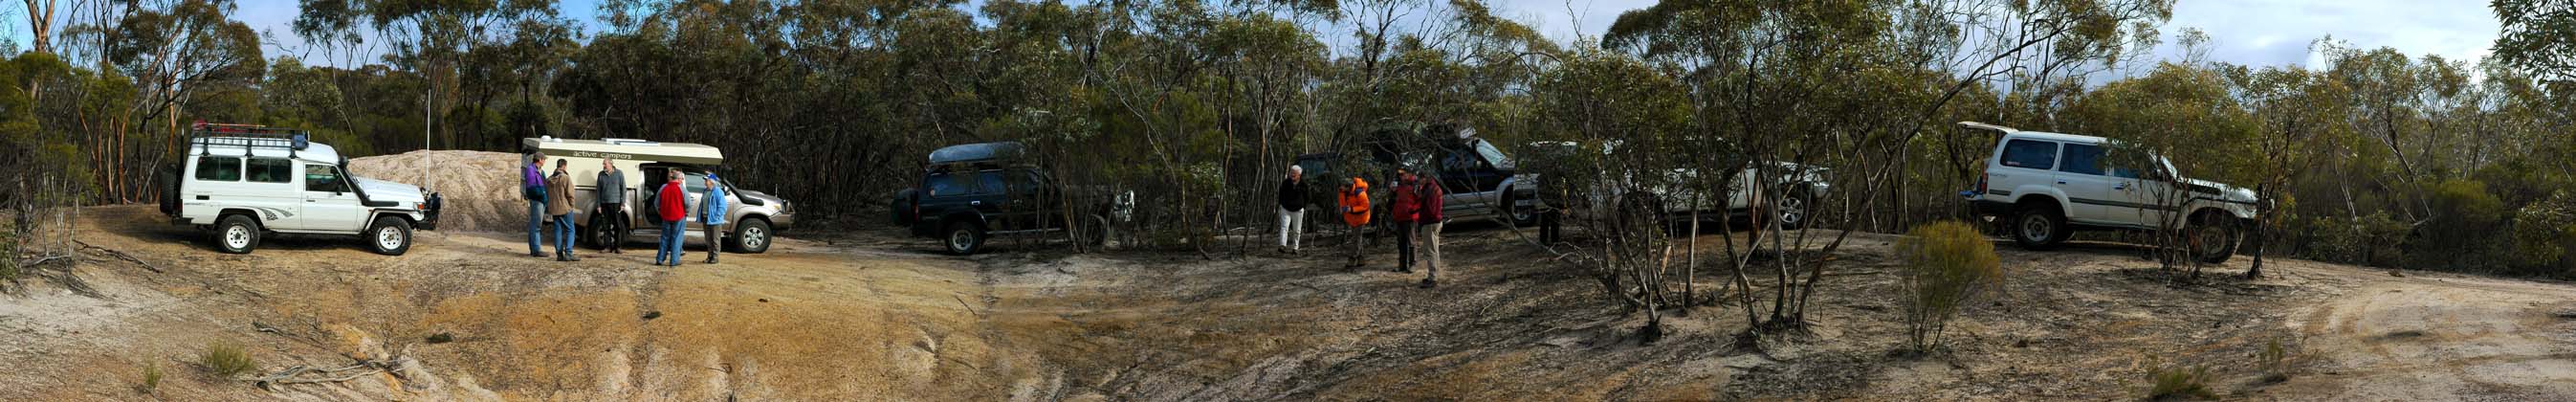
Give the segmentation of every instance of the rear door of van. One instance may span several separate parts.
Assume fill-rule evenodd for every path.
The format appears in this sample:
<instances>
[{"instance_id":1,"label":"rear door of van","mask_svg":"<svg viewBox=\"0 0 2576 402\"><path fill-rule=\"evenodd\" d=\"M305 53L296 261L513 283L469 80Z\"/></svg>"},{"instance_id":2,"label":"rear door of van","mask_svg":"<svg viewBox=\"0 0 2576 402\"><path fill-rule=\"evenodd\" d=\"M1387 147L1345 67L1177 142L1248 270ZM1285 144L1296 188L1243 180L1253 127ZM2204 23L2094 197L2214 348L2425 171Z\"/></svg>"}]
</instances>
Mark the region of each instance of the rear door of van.
<instances>
[{"instance_id":1,"label":"rear door of van","mask_svg":"<svg viewBox=\"0 0 2576 402\"><path fill-rule=\"evenodd\" d=\"M1989 194L2006 201L2014 200L2021 195L2014 193L2027 185L2054 186L2058 180L2055 169L2061 144L2057 142L2030 138L2007 137L2000 146L1995 161L1988 169Z\"/></svg>"}]
</instances>

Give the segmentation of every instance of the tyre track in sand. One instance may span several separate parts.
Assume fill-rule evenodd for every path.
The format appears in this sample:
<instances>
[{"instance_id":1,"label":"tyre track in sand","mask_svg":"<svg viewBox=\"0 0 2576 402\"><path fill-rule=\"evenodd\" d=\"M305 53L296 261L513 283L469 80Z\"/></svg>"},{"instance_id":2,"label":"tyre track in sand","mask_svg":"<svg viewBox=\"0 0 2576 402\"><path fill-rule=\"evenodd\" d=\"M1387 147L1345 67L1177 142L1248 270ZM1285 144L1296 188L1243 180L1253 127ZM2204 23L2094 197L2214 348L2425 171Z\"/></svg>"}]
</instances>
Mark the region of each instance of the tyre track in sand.
<instances>
[{"instance_id":1,"label":"tyre track in sand","mask_svg":"<svg viewBox=\"0 0 2576 402\"><path fill-rule=\"evenodd\" d=\"M2364 278L2343 295L2312 307L2289 325L2306 337L2297 375L2268 394L2314 400L2397 400L2414 401L2469 400L2576 401L2576 287L2558 284L2434 274L2400 278L2356 268L2337 267L2345 278Z\"/></svg>"}]
</instances>

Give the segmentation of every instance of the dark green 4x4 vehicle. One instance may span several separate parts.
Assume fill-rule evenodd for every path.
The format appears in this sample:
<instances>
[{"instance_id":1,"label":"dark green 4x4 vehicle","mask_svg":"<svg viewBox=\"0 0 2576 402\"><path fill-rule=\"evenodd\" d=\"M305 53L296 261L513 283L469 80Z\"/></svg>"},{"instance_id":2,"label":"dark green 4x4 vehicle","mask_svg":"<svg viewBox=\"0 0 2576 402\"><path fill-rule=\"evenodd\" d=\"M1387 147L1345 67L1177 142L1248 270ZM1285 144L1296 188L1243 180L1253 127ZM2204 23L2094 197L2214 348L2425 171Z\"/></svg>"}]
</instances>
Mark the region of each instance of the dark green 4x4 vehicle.
<instances>
[{"instance_id":1,"label":"dark green 4x4 vehicle","mask_svg":"<svg viewBox=\"0 0 2576 402\"><path fill-rule=\"evenodd\" d=\"M908 226L913 236L938 239L947 252L961 255L977 253L993 236L1057 233L1078 226L1085 230L1078 240L1096 244L1106 238L1110 216L1121 216L1112 205L1132 205L1132 194L1077 211L1064 206L1079 205L1044 169L1024 164L1025 147L1015 141L949 146L933 152L921 180L912 188L899 191L891 203L895 224Z\"/></svg>"}]
</instances>

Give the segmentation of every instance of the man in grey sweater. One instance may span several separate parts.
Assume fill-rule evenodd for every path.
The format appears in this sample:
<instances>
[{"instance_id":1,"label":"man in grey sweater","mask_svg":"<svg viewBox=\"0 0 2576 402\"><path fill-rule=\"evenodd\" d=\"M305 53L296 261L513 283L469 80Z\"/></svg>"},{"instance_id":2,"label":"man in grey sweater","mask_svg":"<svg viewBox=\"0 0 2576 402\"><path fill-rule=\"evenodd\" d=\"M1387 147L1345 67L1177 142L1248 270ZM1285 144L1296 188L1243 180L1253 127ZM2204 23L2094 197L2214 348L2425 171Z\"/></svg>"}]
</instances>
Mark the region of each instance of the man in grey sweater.
<instances>
[{"instance_id":1,"label":"man in grey sweater","mask_svg":"<svg viewBox=\"0 0 2576 402\"><path fill-rule=\"evenodd\" d=\"M596 217L598 230L609 239L606 243L604 253L622 254L622 244L627 233L627 225L623 205L626 196L627 188L623 172L616 169L613 160L603 160L603 167L596 177L596 209L592 216Z\"/></svg>"}]
</instances>

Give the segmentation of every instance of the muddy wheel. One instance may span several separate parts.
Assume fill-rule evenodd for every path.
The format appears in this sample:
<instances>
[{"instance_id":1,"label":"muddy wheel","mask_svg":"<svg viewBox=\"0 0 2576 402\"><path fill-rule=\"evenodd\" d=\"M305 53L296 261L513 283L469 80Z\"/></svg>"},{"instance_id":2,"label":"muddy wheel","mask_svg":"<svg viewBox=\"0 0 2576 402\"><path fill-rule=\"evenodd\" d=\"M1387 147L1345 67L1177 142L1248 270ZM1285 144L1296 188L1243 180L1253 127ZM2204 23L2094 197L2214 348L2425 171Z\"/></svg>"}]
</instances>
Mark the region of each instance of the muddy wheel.
<instances>
[{"instance_id":1,"label":"muddy wheel","mask_svg":"<svg viewBox=\"0 0 2576 402\"><path fill-rule=\"evenodd\" d=\"M2058 210L2047 204L2028 205L2016 216L2010 229L2014 239L2021 247L2031 250L2047 250L2055 247L2069 236L2065 221Z\"/></svg>"},{"instance_id":2,"label":"muddy wheel","mask_svg":"<svg viewBox=\"0 0 2576 402\"><path fill-rule=\"evenodd\" d=\"M2186 236L2186 243L2195 258L2201 262L2211 264L2223 263L2231 258L2240 235L2236 227L2229 219L2215 214L2205 214L2194 221Z\"/></svg>"},{"instance_id":3,"label":"muddy wheel","mask_svg":"<svg viewBox=\"0 0 2576 402\"><path fill-rule=\"evenodd\" d=\"M949 253L957 255L970 255L978 251L985 238L985 233L981 228L973 224L965 222L957 222L949 225L943 232L943 244Z\"/></svg>"},{"instance_id":4,"label":"muddy wheel","mask_svg":"<svg viewBox=\"0 0 2576 402\"><path fill-rule=\"evenodd\" d=\"M384 255L398 256L407 252L413 241L411 225L403 219L391 216L384 216L377 218L366 235L367 243L371 251Z\"/></svg>"}]
</instances>

